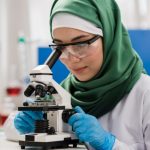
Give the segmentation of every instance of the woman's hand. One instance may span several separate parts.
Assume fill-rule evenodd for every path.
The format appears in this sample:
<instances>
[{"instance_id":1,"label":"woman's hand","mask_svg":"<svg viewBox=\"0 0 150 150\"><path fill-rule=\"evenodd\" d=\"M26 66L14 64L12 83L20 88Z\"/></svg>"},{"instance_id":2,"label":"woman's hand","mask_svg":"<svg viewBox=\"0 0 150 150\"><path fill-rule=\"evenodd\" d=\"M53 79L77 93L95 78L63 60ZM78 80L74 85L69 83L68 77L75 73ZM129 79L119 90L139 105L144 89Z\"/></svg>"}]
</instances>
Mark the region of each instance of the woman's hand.
<instances>
[{"instance_id":1,"label":"woman's hand","mask_svg":"<svg viewBox=\"0 0 150 150\"><path fill-rule=\"evenodd\" d=\"M40 111L21 111L23 112L19 112L16 116L14 120L14 124L16 129L22 134L30 133L34 132L35 128L35 120L42 120L43 118L43 113Z\"/></svg>"},{"instance_id":2,"label":"woman's hand","mask_svg":"<svg viewBox=\"0 0 150 150\"><path fill-rule=\"evenodd\" d=\"M69 119L69 121L68 123L73 127L73 131L74 131L81 142L89 142L90 145L97 150L102 150L100 149L107 150L111 150L113 146L115 141L115 137L110 133L105 131L101 126L97 119L94 116L86 114L85 113L78 105L77 107L75 107L76 114L72 115Z\"/></svg>"}]
</instances>

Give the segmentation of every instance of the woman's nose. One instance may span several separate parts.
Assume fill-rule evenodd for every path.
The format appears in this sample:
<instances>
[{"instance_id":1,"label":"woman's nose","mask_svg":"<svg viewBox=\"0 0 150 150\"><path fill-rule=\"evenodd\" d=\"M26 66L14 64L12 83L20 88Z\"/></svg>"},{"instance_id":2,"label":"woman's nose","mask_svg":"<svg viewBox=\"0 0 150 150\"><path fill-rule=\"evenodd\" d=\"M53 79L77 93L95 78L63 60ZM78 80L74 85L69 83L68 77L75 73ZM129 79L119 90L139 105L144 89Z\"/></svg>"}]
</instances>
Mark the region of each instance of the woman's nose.
<instances>
[{"instance_id":1,"label":"woman's nose","mask_svg":"<svg viewBox=\"0 0 150 150\"><path fill-rule=\"evenodd\" d=\"M81 59L76 56L73 55L69 53L68 58L69 61L74 62L79 62Z\"/></svg>"}]
</instances>

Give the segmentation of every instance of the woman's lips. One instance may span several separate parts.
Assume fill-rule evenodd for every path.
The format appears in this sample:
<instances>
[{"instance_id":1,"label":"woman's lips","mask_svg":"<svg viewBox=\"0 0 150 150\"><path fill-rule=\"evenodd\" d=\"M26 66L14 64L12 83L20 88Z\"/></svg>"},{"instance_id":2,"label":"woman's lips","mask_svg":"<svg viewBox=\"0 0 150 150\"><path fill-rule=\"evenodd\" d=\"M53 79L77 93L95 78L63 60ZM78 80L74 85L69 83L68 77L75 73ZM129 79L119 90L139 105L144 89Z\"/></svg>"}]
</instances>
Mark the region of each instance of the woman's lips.
<instances>
[{"instance_id":1,"label":"woman's lips","mask_svg":"<svg viewBox=\"0 0 150 150\"><path fill-rule=\"evenodd\" d=\"M75 68L77 69L72 69L74 72L79 73L84 71L87 67L86 65L85 67Z\"/></svg>"}]
</instances>

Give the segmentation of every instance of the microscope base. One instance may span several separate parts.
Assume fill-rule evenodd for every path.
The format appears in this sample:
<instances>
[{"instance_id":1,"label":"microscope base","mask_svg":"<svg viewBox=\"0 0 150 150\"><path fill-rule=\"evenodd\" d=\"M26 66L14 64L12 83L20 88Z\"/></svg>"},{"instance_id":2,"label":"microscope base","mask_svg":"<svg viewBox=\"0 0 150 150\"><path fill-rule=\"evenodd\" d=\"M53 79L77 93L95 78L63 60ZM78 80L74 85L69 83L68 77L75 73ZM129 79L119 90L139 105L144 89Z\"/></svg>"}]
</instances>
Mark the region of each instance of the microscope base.
<instances>
[{"instance_id":1,"label":"microscope base","mask_svg":"<svg viewBox=\"0 0 150 150\"><path fill-rule=\"evenodd\" d=\"M59 148L64 148L73 147L73 148L77 147L77 146L79 142L79 140L77 139L73 139L70 137L66 137L65 135L63 139L62 137L64 136L60 135L48 135L46 136L43 134L40 135L40 137L39 139L39 135L29 134L30 135L25 135L25 140L23 140L19 141L19 145L21 146L21 149L25 149L25 147L30 147L34 148L38 147L42 148L42 150L54 149ZM38 138L36 137L37 135L38 137Z\"/></svg>"},{"instance_id":2,"label":"microscope base","mask_svg":"<svg viewBox=\"0 0 150 150\"><path fill-rule=\"evenodd\" d=\"M23 141L19 141L19 145L21 146L21 149L25 149L25 147L41 147L42 149L43 150L53 149L60 148L67 148L71 147L76 148L78 143L80 142L77 140L64 139L64 141L50 142L35 142ZM71 145L73 146L70 146Z\"/></svg>"}]
</instances>

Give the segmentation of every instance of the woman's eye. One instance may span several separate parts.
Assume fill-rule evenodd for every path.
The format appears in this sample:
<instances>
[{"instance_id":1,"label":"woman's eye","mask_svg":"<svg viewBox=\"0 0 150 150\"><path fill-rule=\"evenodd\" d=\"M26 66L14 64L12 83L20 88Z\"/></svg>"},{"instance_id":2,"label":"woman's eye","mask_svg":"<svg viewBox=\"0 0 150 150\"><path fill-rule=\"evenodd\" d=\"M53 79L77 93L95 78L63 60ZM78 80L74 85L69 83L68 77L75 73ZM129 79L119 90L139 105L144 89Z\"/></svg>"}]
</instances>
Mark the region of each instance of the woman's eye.
<instances>
[{"instance_id":1,"label":"woman's eye","mask_svg":"<svg viewBox=\"0 0 150 150\"><path fill-rule=\"evenodd\" d=\"M65 46L59 46L59 45L55 48L62 51L63 49L64 51Z\"/></svg>"},{"instance_id":2,"label":"woman's eye","mask_svg":"<svg viewBox=\"0 0 150 150\"><path fill-rule=\"evenodd\" d=\"M88 45L86 44L78 44L77 46L76 44L76 49L81 49L86 47Z\"/></svg>"},{"instance_id":3,"label":"woman's eye","mask_svg":"<svg viewBox=\"0 0 150 150\"><path fill-rule=\"evenodd\" d=\"M84 43L85 44L80 44L76 46L80 47L84 47L88 45Z\"/></svg>"}]
</instances>

